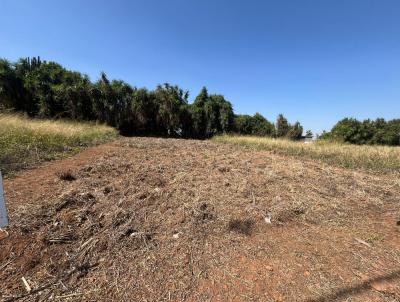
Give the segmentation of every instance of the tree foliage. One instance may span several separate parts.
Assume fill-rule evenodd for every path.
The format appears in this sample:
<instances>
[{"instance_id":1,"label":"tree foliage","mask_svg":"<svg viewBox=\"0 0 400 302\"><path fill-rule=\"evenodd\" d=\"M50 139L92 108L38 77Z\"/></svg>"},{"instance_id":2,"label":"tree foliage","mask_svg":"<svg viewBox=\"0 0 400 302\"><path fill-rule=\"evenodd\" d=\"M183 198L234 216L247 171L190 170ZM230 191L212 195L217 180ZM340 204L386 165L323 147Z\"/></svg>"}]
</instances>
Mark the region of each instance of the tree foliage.
<instances>
[{"instance_id":1,"label":"tree foliage","mask_svg":"<svg viewBox=\"0 0 400 302\"><path fill-rule=\"evenodd\" d=\"M205 86L191 105L188 100L189 93L179 87L167 83L157 86L155 90L133 87L121 80L110 80L103 71L97 81L91 82L88 76L74 71L69 71L59 64L54 62L45 62L38 57L21 59L14 63L0 59L0 108L24 112L30 116L41 118L66 118L80 120L95 120L112 126L120 130L121 134L132 135L153 135L204 139L220 133L235 133L262 136L283 136L288 138L297 139L302 135L302 127L298 122L292 127L281 114L278 118L277 127L257 112L254 116L234 114L232 104L221 94L210 94Z\"/></svg>"},{"instance_id":2,"label":"tree foliage","mask_svg":"<svg viewBox=\"0 0 400 302\"><path fill-rule=\"evenodd\" d=\"M4 59L0 59L0 109L19 111L33 117L44 118L66 118L80 120L95 120L116 127L124 135L153 135L205 139L217 134L234 132L239 134L275 137L295 140L303 138L303 126L298 122L292 124L280 113L274 125L259 113L252 115L235 115L231 103L225 99L223 95L209 93L204 86L191 105L188 100L189 93L179 87L168 84L159 85L153 90L133 87L121 80L109 80L106 74L102 73L97 81L91 82L88 76L65 68L58 63L42 61L39 56L36 58L24 58L12 63ZM319 138L357 144L400 145L400 119L388 120L381 119L360 121L353 118L345 118L337 123L330 132L323 132ZM308 130L305 137L312 138L312 132Z\"/></svg>"},{"instance_id":3,"label":"tree foliage","mask_svg":"<svg viewBox=\"0 0 400 302\"><path fill-rule=\"evenodd\" d=\"M395 119L387 121L385 119L379 118L374 121L369 119L362 121L352 118L344 118L333 127L330 132L324 132L320 137L320 138L355 144L366 144L389 145L400 145L400 119Z\"/></svg>"},{"instance_id":4,"label":"tree foliage","mask_svg":"<svg viewBox=\"0 0 400 302\"><path fill-rule=\"evenodd\" d=\"M299 122L298 121L293 125L289 125L289 130L287 134L288 139L297 140L301 138L302 138L303 128Z\"/></svg>"},{"instance_id":5,"label":"tree foliage","mask_svg":"<svg viewBox=\"0 0 400 302\"><path fill-rule=\"evenodd\" d=\"M248 135L262 136L275 137L276 131L274 124L270 122L259 113L257 113L253 116L247 115L237 115L235 118L235 131L238 133Z\"/></svg>"},{"instance_id":6,"label":"tree foliage","mask_svg":"<svg viewBox=\"0 0 400 302\"><path fill-rule=\"evenodd\" d=\"M276 133L277 137L285 137L288 135L290 128L290 126L287 119L282 115L284 114L279 114L277 118L276 125Z\"/></svg>"}]
</instances>

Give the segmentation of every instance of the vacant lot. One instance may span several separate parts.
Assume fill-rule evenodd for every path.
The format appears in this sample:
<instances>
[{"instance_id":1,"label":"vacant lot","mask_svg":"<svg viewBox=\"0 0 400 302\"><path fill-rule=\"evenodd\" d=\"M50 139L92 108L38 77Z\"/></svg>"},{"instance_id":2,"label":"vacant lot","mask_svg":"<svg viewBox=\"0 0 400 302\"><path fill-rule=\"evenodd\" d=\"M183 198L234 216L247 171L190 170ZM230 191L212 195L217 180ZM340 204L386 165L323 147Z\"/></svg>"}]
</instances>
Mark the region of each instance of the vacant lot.
<instances>
[{"instance_id":1,"label":"vacant lot","mask_svg":"<svg viewBox=\"0 0 400 302\"><path fill-rule=\"evenodd\" d=\"M294 156L300 158L308 158L341 167L383 173L400 173L400 147L386 146L359 145L343 144L326 141L318 141L307 143L293 141L281 139L276 139L264 137L238 136L223 135L212 138L214 141L252 147L258 150L263 150L272 151L283 155Z\"/></svg>"},{"instance_id":2,"label":"vacant lot","mask_svg":"<svg viewBox=\"0 0 400 302\"><path fill-rule=\"evenodd\" d=\"M400 301L400 231L396 225L400 212L400 180L392 174L377 175L334 167L321 163L217 142L146 138L126 138L101 146L90 148L71 158L46 163L42 167L24 172L14 179L4 182L12 226L8 227L9 237L0 240L0 299L10 301L184 301ZM30 293L22 281L23 276L31 289Z\"/></svg>"},{"instance_id":3,"label":"vacant lot","mask_svg":"<svg viewBox=\"0 0 400 302\"><path fill-rule=\"evenodd\" d=\"M107 141L117 136L117 131L113 128L102 125L97 125L93 123L81 123L69 121L58 121L31 119L26 118L22 116L0 113L0 170L5 174L9 174L24 168L30 167L43 161L61 157L72 152L77 152L84 146L92 145Z\"/></svg>"}]
</instances>

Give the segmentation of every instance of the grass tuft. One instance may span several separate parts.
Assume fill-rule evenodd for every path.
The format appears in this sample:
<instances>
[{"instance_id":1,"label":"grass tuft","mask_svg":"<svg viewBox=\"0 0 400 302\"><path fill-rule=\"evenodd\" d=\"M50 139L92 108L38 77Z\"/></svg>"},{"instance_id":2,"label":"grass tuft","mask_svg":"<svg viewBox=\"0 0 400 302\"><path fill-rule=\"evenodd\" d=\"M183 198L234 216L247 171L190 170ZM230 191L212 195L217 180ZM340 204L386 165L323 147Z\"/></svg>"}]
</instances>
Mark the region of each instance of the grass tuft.
<instances>
[{"instance_id":1,"label":"grass tuft","mask_svg":"<svg viewBox=\"0 0 400 302\"><path fill-rule=\"evenodd\" d=\"M18 115L6 114L0 113L0 169L4 175L9 175L17 171L34 165L41 162L61 157L78 151L84 147L105 142L117 137L118 134L116 130L107 126L94 123L52 120L31 119Z\"/></svg>"},{"instance_id":2,"label":"grass tuft","mask_svg":"<svg viewBox=\"0 0 400 302\"><path fill-rule=\"evenodd\" d=\"M240 136L223 135L214 137L213 140L219 142L247 146L260 150L274 151L278 154L287 155L303 158L307 158L320 161L329 164L345 168L366 170L375 172L390 173L400 173L400 148L389 146L377 146L363 145L363 146L320 141L308 143L289 141L290 140L268 138L264 137Z\"/></svg>"}]
</instances>

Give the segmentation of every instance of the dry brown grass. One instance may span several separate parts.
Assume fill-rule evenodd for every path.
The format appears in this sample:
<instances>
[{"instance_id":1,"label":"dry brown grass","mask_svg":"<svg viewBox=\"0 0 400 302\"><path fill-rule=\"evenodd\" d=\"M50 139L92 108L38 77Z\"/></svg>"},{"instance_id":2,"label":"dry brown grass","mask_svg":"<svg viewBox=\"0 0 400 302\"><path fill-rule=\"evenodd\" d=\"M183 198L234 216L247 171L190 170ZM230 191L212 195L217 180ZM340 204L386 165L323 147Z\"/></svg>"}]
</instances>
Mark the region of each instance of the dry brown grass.
<instances>
[{"instance_id":1,"label":"dry brown grass","mask_svg":"<svg viewBox=\"0 0 400 302\"><path fill-rule=\"evenodd\" d=\"M224 135L212 138L214 141L252 147L261 150L273 151L279 154L300 157L304 157L321 161L330 164L346 168L368 170L378 172L391 172L400 173L400 147L378 146L368 146L366 145L360 146L321 141L309 143L297 142L286 140L261 137L243 136L236 136Z\"/></svg>"},{"instance_id":2,"label":"dry brown grass","mask_svg":"<svg viewBox=\"0 0 400 302\"><path fill-rule=\"evenodd\" d=\"M76 178L73 173L72 171L68 170L66 171L61 171L56 175L58 176L60 180L68 181L72 181L76 180Z\"/></svg>"},{"instance_id":3,"label":"dry brown grass","mask_svg":"<svg viewBox=\"0 0 400 302\"><path fill-rule=\"evenodd\" d=\"M400 182L394 175L380 175L343 169L233 145L204 141L146 138L123 138L112 143L88 149L72 158L54 162L5 181L11 225L8 229L10 236L0 242L0 301L29 294L22 301L302 301L332 301L339 295L341 300L394 302L400 299L400 289L397 274L400 269L400 255L398 229ZM58 171L71 171L77 180L68 183L56 177ZM372 290L371 283L380 278L390 282L382 291ZM27 293L21 281L23 275L34 291ZM271 224L264 221L267 214L271 214ZM355 295L353 288L361 288Z\"/></svg>"},{"instance_id":4,"label":"dry brown grass","mask_svg":"<svg viewBox=\"0 0 400 302\"><path fill-rule=\"evenodd\" d=\"M78 150L84 146L91 145L107 141L117 136L117 131L110 127L93 123L83 123L68 121L40 120L27 118L18 115L4 114L0 114L0 169L5 175L26 167L31 166L40 162L62 156Z\"/></svg>"}]
</instances>

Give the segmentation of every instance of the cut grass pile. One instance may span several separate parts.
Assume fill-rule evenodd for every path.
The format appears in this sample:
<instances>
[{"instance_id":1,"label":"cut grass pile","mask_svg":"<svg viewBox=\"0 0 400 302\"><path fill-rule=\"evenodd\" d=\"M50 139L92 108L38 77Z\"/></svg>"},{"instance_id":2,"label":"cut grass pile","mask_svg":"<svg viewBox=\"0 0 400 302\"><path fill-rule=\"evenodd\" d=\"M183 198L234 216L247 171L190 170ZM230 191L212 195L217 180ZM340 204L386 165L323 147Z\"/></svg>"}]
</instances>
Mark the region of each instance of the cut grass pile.
<instances>
[{"instance_id":1,"label":"cut grass pile","mask_svg":"<svg viewBox=\"0 0 400 302\"><path fill-rule=\"evenodd\" d=\"M43 161L58 158L78 151L83 147L105 142L117 137L118 134L116 130L110 127L93 123L86 123L67 121L61 121L30 119L18 115L4 114L0 113L0 169L4 175L10 174L19 170L36 164Z\"/></svg>"},{"instance_id":2,"label":"cut grass pile","mask_svg":"<svg viewBox=\"0 0 400 302\"><path fill-rule=\"evenodd\" d=\"M346 168L367 170L377 172L389 172L400 173L400 147L378 146L363 146L344 144L322 141L308 143L288 141L288 140L259 137L222 135L213 138L214 141L252 147L261 150L273 151L279 154L299 157L303 157L318 160L330 164Z\"/></svg>"}]
</instances>

